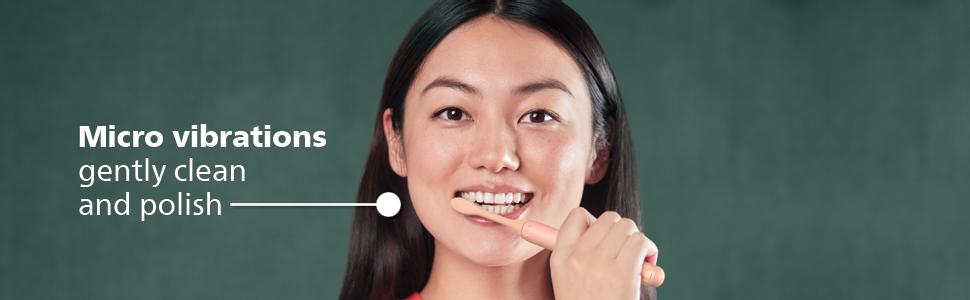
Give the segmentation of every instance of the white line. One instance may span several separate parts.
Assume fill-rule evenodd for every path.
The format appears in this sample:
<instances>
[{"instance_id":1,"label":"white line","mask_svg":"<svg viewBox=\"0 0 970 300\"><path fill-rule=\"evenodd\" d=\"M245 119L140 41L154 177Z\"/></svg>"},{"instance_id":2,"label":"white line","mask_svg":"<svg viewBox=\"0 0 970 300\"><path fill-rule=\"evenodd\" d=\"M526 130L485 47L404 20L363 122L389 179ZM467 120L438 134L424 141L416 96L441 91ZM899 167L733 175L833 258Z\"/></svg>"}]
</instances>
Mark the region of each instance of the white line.
<instances>
[{"instance_id":1,"label":"white line","mask_svg":"<svg viewBox=\"0 0 970 300\"><path fill-rule=\"evenodd\" d=\"M232 207L353 207L376 206L376 203L241 203L231 202L230 205Z\"/></svg>"}]
</instances>

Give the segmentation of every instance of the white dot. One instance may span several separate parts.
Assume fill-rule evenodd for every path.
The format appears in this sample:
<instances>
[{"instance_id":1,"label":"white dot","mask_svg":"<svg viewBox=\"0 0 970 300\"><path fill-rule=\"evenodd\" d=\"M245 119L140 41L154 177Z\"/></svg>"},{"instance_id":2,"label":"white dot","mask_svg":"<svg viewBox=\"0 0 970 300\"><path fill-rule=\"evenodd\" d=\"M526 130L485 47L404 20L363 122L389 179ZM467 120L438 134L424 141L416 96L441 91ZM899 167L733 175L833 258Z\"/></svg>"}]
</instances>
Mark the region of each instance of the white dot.
<instances>
[{"instance_id":1,"label":"white dot","mask_svg":"<svg viewBox=\"0 0 970 300\"><path fill-rule=\"evenodd\" d=\"M376 206L377 210L382 216L387 217L392 217L396 215L400 210L401 206L401 202L398 196L391 192L385 192L378 197L376 201Z\"/></svg>"}]
</instances>

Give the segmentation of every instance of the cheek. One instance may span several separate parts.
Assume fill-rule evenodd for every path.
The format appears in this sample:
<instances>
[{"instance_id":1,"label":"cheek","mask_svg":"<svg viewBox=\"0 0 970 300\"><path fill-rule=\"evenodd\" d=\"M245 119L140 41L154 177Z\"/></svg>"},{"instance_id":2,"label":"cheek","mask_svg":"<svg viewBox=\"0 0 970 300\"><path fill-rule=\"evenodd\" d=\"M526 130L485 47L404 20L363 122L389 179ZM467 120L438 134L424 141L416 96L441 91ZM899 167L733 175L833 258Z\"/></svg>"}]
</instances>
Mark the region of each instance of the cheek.
<instances>
[{"instance_id":1,"label":"cheek","mask_svg":"<svg viewBox=\"0 0 970 300\"><path fill-rule=\"evenodd\" d=\"M418 183L431 182L448 178L462 162L462 144L461 137L441 130L416 130L405 137L405 154L408 173L408 180Z\"/></svg>"},{"instance_id":2,"label":"cheek","mask_svg":"<svg viewBox=\"0 0 970 300\"><path fill-rule=\"evenodd\" d=\"M458 170L462 161L462 142L460 137L446 131L422 129L418 126L412 126L415 130L405 132L404 142L405 152L405 161L407 168L407 183L409 194L418 217L428 230L435 236L441 236L448 233L448 224L456 216L448 205L452 195L451 187L454 186L454 175Z\"/></svg>"},{"instance_id":3,"label":"cheek","mask_svg":"<svg viewBox=\"0 0 970 300\"><path fill-rule=\"evenodd\" d=\"M536 210L543 215L538 217L552 224L560 224L572 208L579 206L582 196L589 157L590 144L582 132L564 132L525 139L519 152L523 161L521 171L533 182L542 193L542 209Z\"/></svg>"}]
</instances>

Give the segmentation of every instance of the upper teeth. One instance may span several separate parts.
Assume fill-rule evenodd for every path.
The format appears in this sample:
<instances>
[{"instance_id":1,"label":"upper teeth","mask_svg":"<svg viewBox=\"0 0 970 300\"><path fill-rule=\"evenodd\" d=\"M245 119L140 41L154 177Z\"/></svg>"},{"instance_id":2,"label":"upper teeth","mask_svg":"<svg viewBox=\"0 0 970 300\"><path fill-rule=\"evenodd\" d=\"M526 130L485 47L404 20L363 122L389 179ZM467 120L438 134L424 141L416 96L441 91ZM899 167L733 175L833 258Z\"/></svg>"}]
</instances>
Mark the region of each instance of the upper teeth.
<instances>
[{"instance_id":1,"label":"upper teeth","mask_svg":"<svg viewBox=\"0 0 970 300\"><path fill-rule=\"evenodd\" d=\"M524 193L500 193L478 192L461 192L460 195L464 199L482 204L494 204L505 205L522 203L525 199Z\"/></svg>"}]
</instances>

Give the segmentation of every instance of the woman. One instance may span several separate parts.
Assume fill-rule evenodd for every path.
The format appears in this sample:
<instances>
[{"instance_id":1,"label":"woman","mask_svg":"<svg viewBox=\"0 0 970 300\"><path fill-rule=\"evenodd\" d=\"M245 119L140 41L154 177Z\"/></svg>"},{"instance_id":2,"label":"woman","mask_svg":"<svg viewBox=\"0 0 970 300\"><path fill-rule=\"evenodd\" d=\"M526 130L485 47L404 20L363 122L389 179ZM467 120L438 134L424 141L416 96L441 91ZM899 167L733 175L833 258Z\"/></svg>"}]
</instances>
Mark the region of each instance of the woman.
<instances>
[{"instance_id":1,"label":"woman","mask_svg":"<svg viewBox=\"0 0 970 300\"><path fill-rule=\"evenodd\" d=\"M358 193L358 202L372 202L380 193L392 191L402 197L402 211L394 218L382 218L372 209L356 210L341 299L551 299L613 299L654 298L653 287L641 286L641 276L662 278L662 270L654 264L659 250L638 230L639 204L631 141L624 110L615 81L598 41L583 20L560 1L482 1L437 1L412 27L394 56L386 78L369 155ZM529 219L561 227L556 247L550 252L517 237L516 233L490 221L457 213L450 208L448 200L459 196L510 218Z\"/></svg>"}]
</instances>

